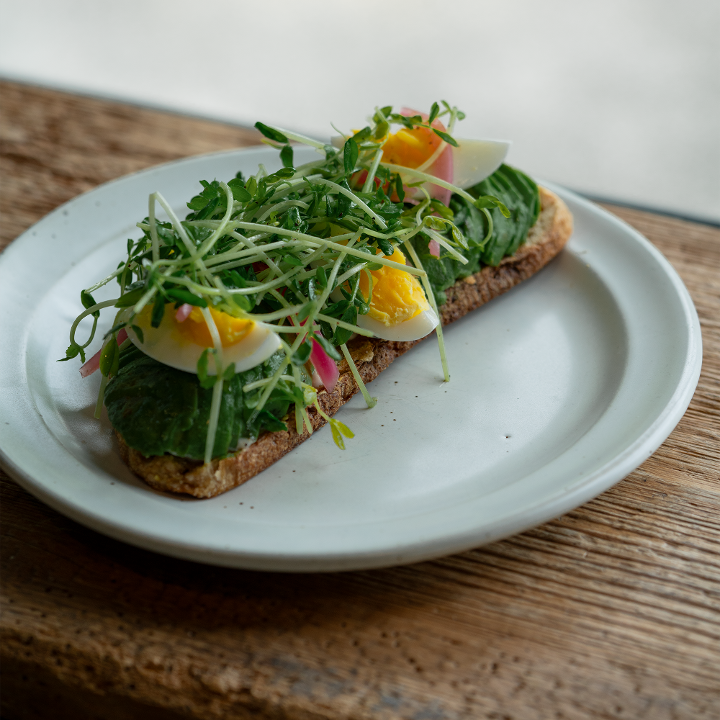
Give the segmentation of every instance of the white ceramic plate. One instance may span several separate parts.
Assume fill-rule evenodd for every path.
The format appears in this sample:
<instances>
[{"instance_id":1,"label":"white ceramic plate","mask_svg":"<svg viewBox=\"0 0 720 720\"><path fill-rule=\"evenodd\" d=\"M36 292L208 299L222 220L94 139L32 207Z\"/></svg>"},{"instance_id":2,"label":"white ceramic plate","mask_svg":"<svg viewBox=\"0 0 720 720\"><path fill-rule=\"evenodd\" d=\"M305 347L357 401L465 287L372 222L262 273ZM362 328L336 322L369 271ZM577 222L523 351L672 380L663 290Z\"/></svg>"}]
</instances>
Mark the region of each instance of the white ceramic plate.
<instances>
[{"instance_id":1,"label":"white ceramic plate","mask_svg":"<svg viewBox=\"0 0 720 720\"><path fill-rule=\"evenodd\" d=\"M4 467L24 488L60 512L96 530L144 548L192 560L245 568L294 571L358 569L412 562L467 549L517 533L571 510L612 486L651 455L681 419L697 384L701 362L701 337L697 315L687 291L671 266L647 240L610 214L568 192L556 188L574 213L576 229L568 248L541 273L450 327L445 333L452 380L443 384L436 341L431 338L403 357L370 385L380 402L370 411L358 396L341 410L340 418L356 432L344 453L336 448L326 428L246 485L211 500L183 499L155 492L136 479L121 462L107 419L93 420L98 377L81 380L77 362L56 363L64 354L70 324L79 311L79 291L112 270L123 254L127 237L138 237L133 224L147 213L147 194L159 189L179 212L198 188L198 179L229 179L239 169L253 174L259 161L274 169L274 151L259 148L185 159L117 180L79 197L50 214L11 245L0 258L0 307L4 316L0 352L0 455Z\"/></svg>"}]
</instances>

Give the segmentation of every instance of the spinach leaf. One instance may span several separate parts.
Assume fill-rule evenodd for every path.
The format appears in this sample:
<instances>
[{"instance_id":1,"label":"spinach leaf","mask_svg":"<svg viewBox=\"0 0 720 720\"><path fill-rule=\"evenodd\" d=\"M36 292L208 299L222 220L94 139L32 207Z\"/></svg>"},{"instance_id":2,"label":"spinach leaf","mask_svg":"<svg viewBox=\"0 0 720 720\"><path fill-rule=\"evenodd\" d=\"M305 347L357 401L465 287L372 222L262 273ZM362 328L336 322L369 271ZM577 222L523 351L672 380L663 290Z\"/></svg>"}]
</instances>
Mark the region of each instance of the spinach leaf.
<instances>
[{"instance_id":1,"label":"spinach leaf","mask_svg":"<svg viewBox=\"0 0 720 720\"><path fill-rule=\"evenodd\" d=\"M111 423L122 436L127 444L148 457L167 453L199 460L203 460L213 391L202 387L196 375L171 368L154 360L131 345L120 353L119 370L106 386L105 401ZM287 429L282 419L289 409L290 400L281 380L258 416L253 418L253 409L259 392L243 393L243 387L249 383L272 375L284 357L281 351L264 363L243 373L238 373L224 383L220 410L212 457L223 456L234 450L240 437L256 437L264 430L276 431Z\"/></svg>"},{"instance_id":2,"label":"spinach leaf","mask_svg":"<svg viewBox=\"0 0 720 720\"><path fill-rule=\"evenodd\" d=\"M492 233L487 237L489 225L486 214L458 195L452 195L449 208L453 211L455 225L462 231L468 243L468 249L463 249L463 254L468 260L468 264L463 264L444 253L439 259L428 252L429 238L421 233L415 236L412 241L429 278L438 305L446 303L445 290L458 280L477 272L485 265L497 266L504 257L515 253L526 238L529 230L536 221L540 211L539 191L536 184L525 174L507 165L502 165L497 171L467 191L474 197L489 195L495 196L504 203L510 211L510 217L506 219L497 207L486 211L492 219Z\"/></svg>"}]
</instances>

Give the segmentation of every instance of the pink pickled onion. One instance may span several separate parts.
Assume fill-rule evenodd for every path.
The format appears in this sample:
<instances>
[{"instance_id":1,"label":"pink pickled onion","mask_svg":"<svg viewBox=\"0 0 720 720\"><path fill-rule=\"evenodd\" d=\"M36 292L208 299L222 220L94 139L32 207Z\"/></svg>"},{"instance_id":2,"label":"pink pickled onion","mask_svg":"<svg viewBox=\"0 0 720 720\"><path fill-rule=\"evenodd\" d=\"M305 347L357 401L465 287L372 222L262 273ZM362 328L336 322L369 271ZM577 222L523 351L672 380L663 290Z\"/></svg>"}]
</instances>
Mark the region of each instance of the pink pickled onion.
<instances>
[{"instance_id":1,"label":"pink pickled onion","mask_svg":"<svg viewBox=\"0 0 720 720\"><path fill-rule=\"evenodd\" d=\"M431 239L428 246L428 250L430 254L438 258L440 257L440 246L437 240Z\"/></svg>"},{"instance_id":2,"label":"pink pickled onion","mask_svg":"<svg viewBox=\"0 0 720 720\"><path fill-rule=\"evenodd\" d=\"M450 145L446 145L446 147L430 168L427 168L425 172L449 183L453 182L454 173L453 154L453 149ZM430 192L431 196L439 200L448 206L452 192L449 190L436 185L431 185ZM407 117L416 115L420 115L424 121L428 121L429 115L427 114L418 112L410 108L402 107L400 113ZM438 119L432 123L432 127L445 132L446 128Z\"/></svg>"},{"instance_id":3,"label":"pink pickled onion","mask_svg":"<svg viewBox=\"0 0 720 720\"><path fill-rule=\"evenodd\" d=\"M337 383L339 376L339 371L336 363L326 352L319 342L313 337L312 344L312 350L309 358L328 393L333 391Z\"/></svg>"},{"instance_id":4,"label":"pink pickled onion","mask_svg":"<svg viewBox=\"0 0 720 720\"><path fill-rule=\"evenodd\" d=\"M336 386L339 376L339 371L336 363L326 352L320 343L313 337L311 333L307 334L312 337L312 349L309 358L313 366L315 371L312 378L313 386L317 387L315 380L316 373L325 388L328 392L332 392ZM300 321L301 326L305 325L307 319Z\"/></svg>"},{"instance_id":5,"label":"pink pickled onion","mask_svg":"<svg viewBox=\"0 0 720 720\"><path fill-rule=\"evenodd\" d=\"M175 315L175 319L180 323L184 322L189 316L192 310L192 305L185 303L180 306L177 311Z\"/></svg>"},{"instance_id":6,"label":"pink pickled onion","mask_svg":"<svg viewBox=\"0 0 720 720\"><path fill-rule=\"evenodd\" d=\"M80 373L83 378L87 377L99 369L100 359L102 351L102 347L98 352L83 365L80 369ZM117 342L120 346L128 337L126 330L123 328L117 333Z\"/></svg>"},{"instance_id":7,"label":"pink pickled onion","mask_svg":"<svg viewBox=\"0 0 720 720\"><path fill-rule=\"evenodd\" d=\"M102 350L102 348L80 368L80 373L83 378L87 377L92 374L99 369L99 365L100 357Z\"/></svg>"}]
</instances>

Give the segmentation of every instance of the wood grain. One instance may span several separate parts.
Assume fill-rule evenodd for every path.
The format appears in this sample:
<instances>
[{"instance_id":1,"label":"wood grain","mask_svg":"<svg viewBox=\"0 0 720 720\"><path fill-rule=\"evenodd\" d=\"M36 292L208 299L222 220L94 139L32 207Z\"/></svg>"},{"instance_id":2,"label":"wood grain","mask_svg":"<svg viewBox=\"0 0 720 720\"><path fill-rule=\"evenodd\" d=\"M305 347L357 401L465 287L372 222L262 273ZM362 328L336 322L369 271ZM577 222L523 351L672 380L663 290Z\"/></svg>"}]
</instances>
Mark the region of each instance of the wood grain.
<instances>
[{"instance_id":1,"label":"wood grain","mask_svg":"<svg viewBox=\"0 0 720 720\"><path fill-rule=\"evenodd\" d=\"M126 174L186 156L258 144L262 138L256 130L146 109L139 107L60 93L0 81L0 215L3 219L0 231L0 250L25 229L59 205L103 183Z\"/></svg>"},{"instance_id":2,"label":"wood grain","mask_svg":"<svg viewBox=\"0 0 720 720\"><path fill-rule=\"evenodd\" d=\"M436 561L382 571L298 576L219 569L155 555L100 536L44 507L0 472L2 523L2 604L3 717L7 720L46 718L85 720L232 718L453 720L459 718L514 720L637 718L650 720L720 718L720 230L620 207L610 209L650 238L681 274L695 301L703 328L704 366L698 389L686 415L662 447L635 472L597 499L542 527L486 547ZM254 131L10 83L0 83L1 247L59 203L106 180L175 157L256 142Z\"/></svg>"}]
</instances>

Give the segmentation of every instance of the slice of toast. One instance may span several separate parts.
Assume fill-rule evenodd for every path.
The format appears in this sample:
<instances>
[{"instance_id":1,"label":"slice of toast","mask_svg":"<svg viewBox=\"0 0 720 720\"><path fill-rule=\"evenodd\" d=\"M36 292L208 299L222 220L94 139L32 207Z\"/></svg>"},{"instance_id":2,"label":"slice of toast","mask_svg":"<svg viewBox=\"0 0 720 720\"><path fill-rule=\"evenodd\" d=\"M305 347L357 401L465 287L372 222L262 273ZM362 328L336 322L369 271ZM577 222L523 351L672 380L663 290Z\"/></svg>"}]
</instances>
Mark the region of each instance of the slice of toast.
<instances>
[{"instance_id":1,"label":"slice of toast","mask_svg":"<svg viewBox=\"0 0 720 720\"><path fill-rule=\"evenodd\" d=\"M118 433L122 458L138 476L155 489L191 495L200 498L213 497L242 484L267 468L309 437L307 430L300 434L296 433L294 418L290 416L287 431L263 433L252 445L222 460L215 460L205 465L200 461L185 459L169 455L146 457L126 444ZM513 256L504 258L498 267L485 267L477 273L459 281L447 290L447 303L440 308L442 324L447 325L508 290L538 271L560 252L570 237L572 230L572 217L566 205L558 196L540 187L541 212L526 241ZM399 357L420 341L401 342L357 337L348 347L364 383L370 382ZM359 390L344 359L339 365L340 377L332 394L322 389L318 393L318 401L324 412L331 417ZM308 408L308 413L315 431L327 422L313 408Z\"/></svg>"}]
</instances>

